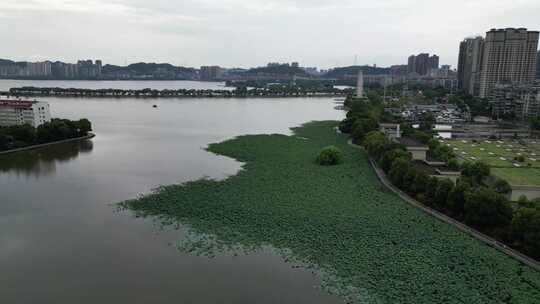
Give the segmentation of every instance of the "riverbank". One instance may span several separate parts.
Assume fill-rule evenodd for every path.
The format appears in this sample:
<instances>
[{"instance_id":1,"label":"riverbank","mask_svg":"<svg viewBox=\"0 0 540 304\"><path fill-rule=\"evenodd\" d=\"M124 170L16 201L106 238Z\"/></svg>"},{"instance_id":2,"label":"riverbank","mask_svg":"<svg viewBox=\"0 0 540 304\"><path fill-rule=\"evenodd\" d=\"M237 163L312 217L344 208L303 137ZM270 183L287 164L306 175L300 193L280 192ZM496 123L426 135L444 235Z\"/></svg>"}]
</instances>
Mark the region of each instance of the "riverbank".
<instances>
[{"instance_id":1,"label":"riverbank","mask_svg":"<svg viewBox=\"0 0 540 304\"><path fill-rule=\"evenodd\" d=\"M442 221L453 226L462 231L468 234L489 246L490 246L500 251L534 269L540 272L540 263L533 259L525 255L490 237L438 211L420 203L406 193L394 186L383 171L372 158L369 158L370 163L382 184L387 188L395 193L405 201L413 206ZM354 146L361 148L363 147L353 144L352 140L348 142Z\"/></svg>"},{"instance_id":2,"label":"riverbank","mask_svg":"<svg viewBox=\"0 0 540 304\"><path fill-rule=\"evenodd\" d=\"M234 247L253 248L269 245L281 251L286 258L318 271L322 277L324 290L350 300L356 300L363 303L413 303L480 302L537 303L540 299L540 273L415 208L410 206L393 193L386 191L373 171L365 154L348 145L346 136L335 133L336 121L311 123L294 129L294 136L264 135L244 136L209 146L209 151L236 159L246 164L238 174L221 181L202 180L161 188L154 194L122 203L122 207L131 210L138 216L146 216L158 219L164 225L185 224L204 237L179 244L181 250L202 254L216 250L229 250ZM321 147L335 145L343 151L344 161L340 166L320 167L314 161Z\"/></svg>"},{"instance_id":3,"label":"riverbank","mask_svg":"<svg viewBox=\"0 0 540 304\"><path fill-rule=\"evenodd\" d=\"M35 145L14 149L4 151L0 151L0 155L4 155L19 152L37 149L53 145L65 143L78 141L90 139L95 137L96 135L93 133L89 133L88 135L80 137L67 139L58 141Z\"/></svg>"}]
</instances>

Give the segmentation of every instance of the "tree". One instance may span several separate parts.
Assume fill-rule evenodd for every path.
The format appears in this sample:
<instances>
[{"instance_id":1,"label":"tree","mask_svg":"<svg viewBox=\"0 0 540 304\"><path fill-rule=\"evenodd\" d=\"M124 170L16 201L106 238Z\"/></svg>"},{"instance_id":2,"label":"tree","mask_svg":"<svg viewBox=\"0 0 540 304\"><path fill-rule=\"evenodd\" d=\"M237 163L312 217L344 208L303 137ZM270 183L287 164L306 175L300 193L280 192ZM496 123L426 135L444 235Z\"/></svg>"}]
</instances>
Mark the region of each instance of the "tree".
<instances>
[{"instance_id":1,"label":"tree","mask_svg":"<svg viewBox=\"0 0 540 304\"><path fill-rule=\"evenodd\" d=\"M9 131L8 131L15 141L20 141L25 143L26 144L33 144L36 138L36 133L35 128L30 125L26 124L25 125L8 127Z\"/></svg>"},{"instance_id":2,"label":"tree","mask_svg":"<svg viewBox=\"0 0 540 304\"><path fill-rule=\"evenodd\" d=\"M409 166L409 167L406 173L403 178L402 185L403 190L410 193L414 193L414 182L418 174L418 170L413 167Z\"/></svg>"},{"instance_id":3,"label":"tree","mask_svg":"<svg viewBox=\"0 0 540 304\"><path fill-rule=\"evenodd\" d=\"M460 178L457 181L455 186L449 194L448 199L448 207L451 212L455 216L459 218L463 217L466 197L470 191L471 187L467 182Z\"/></svg>"},{"instance_id":4,"label":"tree","mask_svg":"<svg viewBox=\"0 0 540 304\"><path fill-rule=\"evenodd\" d=\"M422 116L420 124L420 129L426 131L431 130L436 121L435 117L432 112L429 111L425 113Z\"/></svg>"},{"instance_id":5,"label":"tree","mask_svg":"<svg viewBox=\"0 0 540 304\"><path fill-rule=\"evenodd\" d=\"M518 244L518 246L523 248L526 253L537 259L540 257L540 211L532 208L520 208L515 214L511 225L513 238Z\"/></svg>"},{"instance_id":6,"label":"tree","mask_svg":"<svg viewBox=\"0 0 540 304\"><path fill-rule=\"evenodd\" d=\"M448 197L450 193L453 189L454 188L454 184L451 180L447 179L443 179L438 182L437 190L436 188L434 203L435 207L439 210L443 210L447 207L447 203Z\"/></svg>"},{"instance_id":7,"label":"tree","mask_svg":"<svg viewBox=\"0 0 540 304\"><path fill-rule=\"evenodd\" d=\"M433 205L433 203L435 199L439 181L438 178L434 177L429 177L428 181L426 185L426 200L428 204L429 205Z\"/></svg>"},{"instance_id":8,"label":"tree","mask_svg":"<svg viewBox=\"0 0 540 304\"><path fill-rule=\"evenodd\" d=\"M393 150L386 151L382 156L380 159L380 165L384 172L388 173L391 167L393 161L398 158L402 158L408 160L412 159L410 153L402 149L391 149Z\"/></svg>"},{"instance_id":9,"label":"tree","mask_svg":"<svg viewBox=\"0 0 540 304\"><path fill-rule=\"evenodd\" d=\"M490 175L490 169L489 165L484 162L480 161L478 161L473 163L469 162L465 162L462 167L463 167L462 175L473 178L473 181L477 183L478 184L482 184L483 179L488 176Z\"/></svg>"},{"instance_id":10,"label":"tree","mask_svg":"<svg viewBox=\"0 0 540 304\"><path fill-rule=\"evenodd\" d=\"M317 158L317 162L321 165L326 166L336 165L340 163L342 158L342 153L340 149L334 146L327 146L321 150Z\"/></svg>"},{"instance_id":11,"label":"tree","mask_svg":"<svg viewBox=\"0 0 540 304\"><path fill-rule=\"evenodd\" d=\"M359 119L357 119L352 125L352 129L351 136L354 142L357 143L361 143L364 138L366 134L366 131L363 126Z\"/></svg>"},{"instance_id":12,"label":"tree","mask_svg":"<svg viewBox=\"0 0 540 304\"><path fill-rule=\"evenodd\" d=\"M534 130L540 130L540 117L535 117L530 120L530 128Z\"/></svg>"},{"instance_id":13,"label":"tree","mask_svg":"<svg viewBox=\"0 0 540 304\"><path fill-rule=\"evenodd\" d=\"M495 191L501 194L509 194L512 190L512 189L509 183L505 180L498 178L495 182L493 187Z\"/></svg>"},{"instance_id":14,"label":"tree","mask_svg":"<svg viewBox=\"0 0 540 304\"><path fill-rule=\"evenodd\" d=\"M501 227L505 227L511 223L513 211L507 199L502 195L488 188L482 187L467 195L464 208L465 214L465 222L470 225L483 229L491 229Z\"/></svg>"},{"instance_id":15,"label":"tree","mask_svg":"<svg viewBox=\"0 0 540 304\"><path fill-rule=\"evenodd\" d=\"M5 150L9 149L11 145L13 140L12 136L3 134L0 133L0 150Z\"/></svg>"},{"instance_id":16,"label":"tree","mask_svg":"<svg viewBox=\"0 0 540 304\"><path fill-rule=\"evenodd\" d=\"M352 132L352 126L356 119L355 117L348 117L344 119L339 123L339 130L343 133L344 133L348 134Z\"/></svg>"},{"instance_id":17,"label":"tree","mask_svg":"<svg viewBox=\"0 0 540 304\"><path fill-rule=\"evenodd\" d=\"M428 146L430 151L435 151L435 149L441 145L440 141L436 139L430 139L428 142Z\"/></svg>"},{"instance_id":18,"label":"tree","mask_svg":"<svg viewBox=\"0 0 540 304\"><path fill-rule=\"evenodd\" d=\"M433 151L434 156L439 159L445 162L446 162L455 157L455 156L451 148L447 146L443 145L440 145L434 150Z\"/></svg>"},{"instance_id":19,"label":"tree","mask_svg":"<svg viewBox=\"0 0 540 304\"><path fill-rule=\"evenodd\" d=\"M414 193L422 193L426 192L427 185L429 181L429 176L426 174L422 172L418 172L413 183L411 191Z\"/></svg>"},{"instance_id":20,"label":"tree","mask_svg":"<svg viewBox=\"0 0 540 304\"><path fill-rule=\"evenodd\" d=\"M377 158L381 156L384 152L385 147L387 147L389 141L383 133L377 131L373 131L366 134L364 139L363 144L366 149L370 155Z\"/></svg>"},{"instance_id":21,"label":"tree","mask_svg":"<svg viewBox=\"0 0 540 304\"><path fill-rule=\"evenodd\" d=\"M412 133L409 135L413 138L419 141L424 144L428 144L432 137L431 135L425 132L420 131L416 130L413 129Z\"/></svg>"},{"instance_id":22,"label":"tree","mask_svg":"<svg viewBox=\"0 0 540 304\"><path fill-rule=\"evenodd\" d=\"M459 163L455 157L454 158L450 158L447 162L447 167L451 170L453 170L458 171L460 168Z\"/></svg>"},{"instance_id":23,"label":"tree","mask_svg":"<svg viewBox=\"0 0 540 304\"><path fill-rule=\"evenodd\" d=\"M92 131L92 127L91 123L88 119L82 118L84 119L81 119L77 122L78 124L79 131L80 135L84 135L83 136L88 134L88 132Z\"/></svg>"},{"instance_id":24,"label":"tree","mask_svg":"<svg viewBox=\"0 0 540 304\"><path fill-rule=\"evenodd\" d=\"M398 158L393 161L389 175L391 182L397 187L401 189L403 185L404 178L409 169L409 162L404 159L400 158Z\"/></svg>"}]
</instances>

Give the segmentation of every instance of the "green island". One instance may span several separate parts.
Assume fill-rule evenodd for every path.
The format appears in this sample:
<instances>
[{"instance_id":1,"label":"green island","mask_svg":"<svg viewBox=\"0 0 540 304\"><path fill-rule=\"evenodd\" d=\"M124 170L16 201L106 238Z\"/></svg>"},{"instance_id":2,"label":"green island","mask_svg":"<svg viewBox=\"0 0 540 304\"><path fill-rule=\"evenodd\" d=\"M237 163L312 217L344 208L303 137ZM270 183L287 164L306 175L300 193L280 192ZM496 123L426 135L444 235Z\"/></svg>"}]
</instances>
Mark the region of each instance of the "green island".
<instances>
[{"instance_id":1,"label":"green island","mask_svg":"<svg viewBox=\"0 0 540 304\"><path fill-rule=\"evenodd\" d=\"M281 254L287 262L318 271L323 281L323 289L349 302L374 303L540 303L540 273L525 265L409 205L393 193L386 190L378 180L369 163L366 153L348 144L348 137L335 131L338 121L310 122L294 130L294 135L252 135L239 137L209 146L208 151L233 158L244 163L242 170L235 175L220 181L204 179L179 185L165 186L146 196L120 203L120 208L129 210L139 217L151 217L164 226L187 225L195 236L190 242L181 242L178 249L202 255L211 255L216 248L224 252L238 248L256 249L269 246ZM341 151L340 163L332 166L320 166L316 161L319 150L332 145Z\"/></svg>"}]
</instances>

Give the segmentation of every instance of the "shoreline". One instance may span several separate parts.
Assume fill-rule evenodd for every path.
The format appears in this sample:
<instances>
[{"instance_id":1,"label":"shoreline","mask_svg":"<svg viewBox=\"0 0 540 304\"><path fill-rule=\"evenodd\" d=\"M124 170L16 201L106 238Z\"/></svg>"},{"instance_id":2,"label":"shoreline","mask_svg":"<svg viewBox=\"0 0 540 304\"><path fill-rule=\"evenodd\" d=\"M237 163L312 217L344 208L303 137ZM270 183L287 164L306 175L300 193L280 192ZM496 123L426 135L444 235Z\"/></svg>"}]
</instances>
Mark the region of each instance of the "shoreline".
<instances>
[{"instance_id":1,"label":"shoreline","mask_svg":"<svg viewBox=\"0 0 540 304\"><path fill-rule=\"evenodd\" d=\"M503 253L540 272L540 263L534 259L522 253L471 227L448 216L415 200L406 193L394 186L388 179L385 173L381 170L373 159L369 156L369 161L380 182L388 189L397 195L410 205L421 210L427 214L444 222L451 225L470 236L493 248L498 250ZM363 147L352 143L352 139L347 142L352 146L363 150Z\"/></svg>"},{"instance_id":2,"label":"shoreline","mask_svg":"<svg viewBox=\"0 0 540 304\"><path fill-rule=\"evenodd\" d=\"M191 96L185 95L159 96L143 95L136 96L138 95L67 95L45 94L33 94L27 95L23 94L19 95L12 94L4 91L0 92L0 96L4 96L16 98L38 98L43 97L66 98L100 98L122 99L126 98L147 99L162 99L160 98L170 99L174 98L183 99L193 98L198 99L206 98L211 99L235 99L258 98L258 99L275 98L283 99L284 98L335 98L348 96L346 93L334 94L330 93L311 95L248 95L244 96L226 95L195 95Z\"/></svg>"},{"instance_id":3,"label":"shoreline","mask_svg":"<svg viewBox=\"0 0 540 304\"><path fill-rule=\"evenodd\" d=\"M321 288L350 302L380 303L377 299L400 299L404 302L417 303L444 303L450 298L464 302L487 302L491 299L509 296L517 303L535 303L540 297L540 291L528 287L540 281L539 271L533 268L420 210L413 208L394 193L386 190L373 170L366 154L348 144L348 138L335 132L336 121L310 122L293 129L293 135L248 135L209 145L208 151L243 162L245 169L224 180L201 179L182 184L165 186L150 194L121 202L118 206L121 210L130 212L138 218L155 219L164 226L171 226L177 223L188 225L197 233L206 237L189 239L177 246L180 252L204 256L216 256L232 248L257 248L268 243L278 249L287 249L283 257L289 261L310 267L321 276ZM320 149L331 144L343 150L344 164L326 167L318 165L314 159Z\"/></svg>"},{"instance_id":4,"label":"shoreline","mask_svg":"<svg viewBox=\"0 0 540 304\"><path fill-rule=\"evenodd\" d=\"M58 144L85 140L93 138L96 136L94 133L89 133L88 135L81 137L67 139L63 140L40 144L19 148L4 151L0 151L0 155L5 155L20 152L37 149L41 148Z\"/></svg>"}]
</instances>

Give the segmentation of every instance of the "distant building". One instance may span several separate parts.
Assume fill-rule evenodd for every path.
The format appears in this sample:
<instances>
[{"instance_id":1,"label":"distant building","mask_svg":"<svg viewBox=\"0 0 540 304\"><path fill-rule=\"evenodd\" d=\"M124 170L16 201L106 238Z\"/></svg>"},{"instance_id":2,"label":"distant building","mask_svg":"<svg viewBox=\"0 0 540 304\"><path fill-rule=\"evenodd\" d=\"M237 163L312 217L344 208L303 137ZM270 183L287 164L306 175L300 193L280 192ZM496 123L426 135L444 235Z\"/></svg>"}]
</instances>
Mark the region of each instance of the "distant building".
<instances>
[{"instance_id":1,"label":"distant building","mask_svg":"<svg viewBox=\"0 0 540 304\"><path fill-rule=\"evenodd\" d=\"M434 78L445 78L450 76L450 66L448 65L444 65L440 67L442 68L431 68L429 71L427 76Z\"/></svg>"},{"instance_id":2,"label":"distant building","mask_svg":"<svg viewBox=\"0 0 540 304\"><path fill-rule=\"evenodd\" d=\"M21 125L28 124L34 127L37 127L47 122L51 122L51 117L49 108L49 104L45 102L14 100L6 100L0 99L0 126L4 127L7 126Z\"/></svg>"},{"instance_id":3,"label":"distant building","mask_svg":"<svg viewBox=\"0 0 540 304\"><path fill-rule=\"evenodd\" d=\"M439 67L439 56L435 55L434 55L428 58L428 65L427 63L428 70L431 69L438 69Z\"/></svg>"},{"instance_id":4,"label":"distant building","mask_svg":"<svg viewBox=\"0 0 540 304\"><path fill-rule=\"evenodd\" d=\"M429 54L427 53L422 53L418 55L417 55L415 59L415 63L416 71L414 71L420 75L426 75L428 71L428 66L430 62Z\"/></svg>"},{"instance_id":5,"label":"distant building","mask_svg":"<svg viewBox=\"0 0 540 304\"><path fill-rule=\"evenodd\" d=\"M221 67L217 66L201 66L200 71L200 80L205 81L220 80L223 76L223 70Z\"/></svg>"},{"instance_id":6,"label":"distant building","mask_svg":"<svg viewBox=\"0 0 540 304\"><path fill-rule=\"evenodd\" d=\"M379 128L380 132L385 134L388 138L393 140L396 139L401 138L402 134L402 132L400 129L400 124L398 123L379 123Z\"/></svg>"},{"instance_id":7,"label":"distant building","mask_svg":"<svg viewBox=\"0 0 540 304\"><path fill-rule=\"evenodd\" d=\"M78 70L78 76L85 79L93 79L100 78L102 73L102 64L101 60L96 60L95 64L92 60L79 60L77 64Z\"/></svg>"},{"instance_id":8,"label":"distant building","mask_svg":"<svg viewBox=\"0 0 540 304\"><path fill-rule=\"evenodd\" d=\"M412 55L408 57L407 72L407 74L415 73L416 71L416 56L414 55Z\"/></svg>"},{"instance_id":9,"label":"distant building","mask_svg":"<svg viewBox=\"0 0 540 304\"><path fill-rule=\"evenodd\" d=\"M32 63L28 62L26 65L26 75L24 76L39 77L48 77L52 75L52 69L51 62L45 61L47 62L38 62Z\"/></svg>"},{"instance_id":10,"label":"distant building","mask_svg":"<svg viewBox=\"0 0 540 304\"><path fill-rule=\"evenodd\" d=\"M507 28L505 29L493 29L486 33L481 72L479 93L479 97L484 98L488 97L492 88L497 84L507 83L512 84L532 84L535 79L536 60L539 36L539 31L529 31L525 28Z\"/></svg>"},{"instance_id":11,"label":"distant building","mask_svg":"<svg viewBox=\"0 0 540 304\"><path fill-rule=\"evenodd\" d=\"M439 58L436 54L430 57L429 53L421 53L421 54L409 56L408 61L408 66L407 70L409 75L415 73L421 76L427 75L431 69L439 69Z\"/></svg>"},{"instance_id":12,"label":"distant building","mask_svg":"<svg viewBox=\"0 0 540 304\"><path fill-rule=\"evenodd\" d=\"M405 146L407 151L411 153L412 159L413 160L427 161L427 153L429 150L428 146L412 138L406 137L400 137L396 139L398 143L399 143Z\"/></svg>"},{"instance_id":13,"label":"distant building","mask_svg":"<svg viewBox=\"0 0 540 304\"><path fill-rule=\"evenodd\" d=\"M490 92L489 100L492 107L492 116L495 118L509 117L525 121L531 118L540 117L540 85L523 85L497 84Z\"/></svg>"},{"instance_id":14,"label":"distant building","mask_svg":"<svg viewBox=\"0 0 540 304\"><path fill-rule=\"evenodd\" d=\"M536 79L540 79L540 51L538 51L537 54L537 58L536 75Z\"/></svg>"},{"instance_id":15,"label":"distant building","mask_svg":"<svg viewBox=\"0 0 540 304\"><path fill-rule=\"evenodd\" d=\"M403 76L408 74L408 65L394 65L390 67L390 72L392 75L399 76Z\"/></svg>"},{"instance_id":16,"label":"distant building","mask_svg":"<svg viewBox=\"0 0 540 304\"><path fill-rule=\"evenodd\" d=\"M296 68L298 68L299 67L299 63L297 62L292 62L291 65L291 67Z\"/></svg>"},{"instance_id":17,"label":"distant building","mask_svg":"<svg viewBox=\"0 0 540 304\"><path fill-rule=\"evenodd\" d=\"M458 63L458 85L459 89L473 96L478 96L480 88L480 79L482 62L484 45L484 37L476 37L474 38L468 38L460 43L460 47Z\"/></svg>"},{"instance_id":18,"label":"distant building","mask_svg":"<svg viewBox=\"0 0 540 304\"><path fill-rule=\"evenodd\" d=\"M301 69L307 73L308 74L314 76L316 76L320 74L320 72L319 72L317 67L302 67Z\"/></svg>"}]
</instances>

